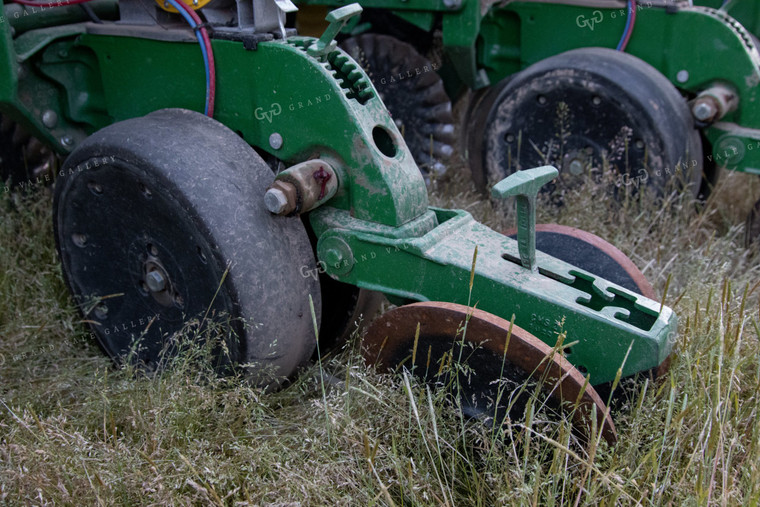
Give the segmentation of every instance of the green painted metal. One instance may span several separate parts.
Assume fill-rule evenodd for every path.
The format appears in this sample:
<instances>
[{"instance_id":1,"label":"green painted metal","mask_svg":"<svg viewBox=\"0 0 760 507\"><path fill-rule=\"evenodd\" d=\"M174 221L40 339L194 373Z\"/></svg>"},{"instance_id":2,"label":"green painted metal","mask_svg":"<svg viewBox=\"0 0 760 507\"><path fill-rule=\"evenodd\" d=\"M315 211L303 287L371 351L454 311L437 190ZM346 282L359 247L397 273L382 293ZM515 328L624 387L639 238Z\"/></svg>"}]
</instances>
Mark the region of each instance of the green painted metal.
<instances>
[{"instance_id":1,"label":"green painted metal","mask_svg":"<svg viewBox=\"0 0 760 507\"><path fill-rule=\"evenodd\" d=\"M332 205L354 212L357 218L396 226L416 218L427 206L427 191L423 180L398 131L364 73L342 52L334 51L324 60L308 57L306 51L315 39L296 37L283 41L260 43L256 51L246 51L240 42L213 40L218 80L215 118L243 136L249 143L269 152L291 165L315 156L322 158L336 168L342 186ZM98 57L109 116L115 121L143 115L160 108L177 107L202 110L204 99L204 74L197 44L87 34L79 38L79 45L91 49ZM269 137L277 132L284 141L278 150L270 146Z\"/></svg>"},{"instance_id":2,"label":"green painted metal","mask_svg":"<svg viewBox=\"0 0 760 507\"><path fill-rule=\"evenodd\" d=\"M753 0L733 0L721 11L722 0L697 0L697 6L672 9L647 1L639 1L635 29L626 51L651 64L687 95L693 96L717 83L730 84L739 95L739 107L716 124L705 128L705 134L712 144L714 153L706 155L729 169L754 173L760 172L760 151L755 148L760 137L760 57L754 48L751 33L760 34L760 3ZM398 13L436 13L440 18L444 50L451 64L439 70L449 91L457 90L459 82L474 90L496 83L541 60L568 50L591 46L615 48L624 30L627 14L622 2L607 7L571 5L560 2L533 1L497 2L485 9L475 0L462 0L455 9L442 9L438 2L361 1L364 7L382 7ZM342 0L296 0L302 4L341 5ZM416 25L423 29L426 25L420 22Z\"/></svg>"},{"instance_id":3,"label":"green painted metal","mask_svg":"<svg viewBox=\"0 0 760 507\"><path fill-rule=\"evenodd\" d=\"M0 109L5 104L12 103L16 101L18 85L18 79L17 68L13 47L11 31L8 26L9 24L8 19L4 13L0 18ZM2 0L0 0L0 12L5 13L4 5ZM7 106L0 111L7 111Z\"/></svg>"},{"instance_id":4,"label":"green painted metal","mask_svg":"<svg viewBox=\"0 0 760 507\"><path fill-rule=\"evenodd\" d=\"M502 199L512 196L516 196L517 218L517 238L521 262L524 267L532 271L537 271L536 256L536 202L538 193L541 187L558 176L559 172L554 166L546 166L517 172L507 177L495 185L491 191L492 196Z\"/></svg>"},{"instance_id":5,"label":"green painted metal","mask_svg":"<svg viewBox=\"0 0 760 507\"><path fill-rule=\"evenodd\" d=\"M326 19L330 24L321 37L306 50L310 56L317 57L325 57L337 48L337 44L335 38L351 18L360 14L363 10L359 5L355 3L330 12Z\"/></svg>"},{"instance_id":6,"label":"green painted metal","mask_svg":"<svg viewBox=\"0 0 760 507\"><path fill-rule=\"evenodd\" d=\"M319 157L333 168L340 185L334 197L308 217L316 234L318 258L334 278L406 300L436 300L475 304L482 309L516 322L552 346L563 328L575 344L567 359L589 371L593 384L612 380L630 346L631 351L622 373L628 375L658 366L671 351L677 319L671 310L543 254L536 253L537 271L520 266L518 243L475 222L466 212L429 208L426 186L403 140L364 71L342 51L308 53L317 39L295 36L284 40L258 43L256 50L246 50L242 42L216 39L212 40L217 66L216 119L245 138L248 143L290 165ZM205 77L200 53L190 30L171 30L177 41L154 40L134 28L124 37L116 26L109 35L73 24L28 30L14 40L7 25L0 27L0 66L10 72L0 77L0 107L34 127L41 137L64 154L90 133L109 124L169 107L203 110ZM48 128L40 123L46 109L58 113L58 125ZM468 285L475 247L478 252L471 295ZM276 133L283 142L269 143ZM467 26L468 34L477 33L476 27Z\"/></svg>"},{"instance_id":7,"label":"green painted metal","mask_svg":"<svg viewBox=\"0 0 760 507\"><path fill-rule=\"evenodd\" d=\"M4 17L13 29L15 37L27 31L49 27L89 21L88 16L79 5L48 7L27 6L11 3L4 6ZM118 19L118 0L90 0L88 4L95 14L103 20Z\"/></svg>"},{"instance_id":8,"label":"green painted metal","mask_svg":"<svg viewBox=\"0 0 760 507\"><path fill-rule=\"evenodd\" d=\"M735 19L756 36L760 35L760 3L755 0L732 0L728 3L723 0L694 0L694 5L709 7L716 9L721 9Z\"/></svg>"},{"instance_id":9,"label":"green painted metal","mask_svg":"<svg viewBox=\"0 0 760 507\"><path fill-rule=\"evenodd\" d=\"M658 366L670 354L677 331L676 315L666 306L659 312L659 303L649 300L537 251L538 272L520 266L518 243L478 223L466 211L431 209L426 215L402 228L391 228L363 223L342 210L323 207L311 213L310 220L319 238L317 249L322 268L335 278L367 289L380 291L399 299L410 301L445 301L471 305L509 320L514 315L516 324L532 333L547 344L554 345L562 329L569 332L565 343L576 341L567 357L570 362L588 372L593 385L612 381L623 363L630 345L631 350L622 372L625 377ZM477 255L472 293L468 291L475 247Z\"/></svg>"}]
</instances>

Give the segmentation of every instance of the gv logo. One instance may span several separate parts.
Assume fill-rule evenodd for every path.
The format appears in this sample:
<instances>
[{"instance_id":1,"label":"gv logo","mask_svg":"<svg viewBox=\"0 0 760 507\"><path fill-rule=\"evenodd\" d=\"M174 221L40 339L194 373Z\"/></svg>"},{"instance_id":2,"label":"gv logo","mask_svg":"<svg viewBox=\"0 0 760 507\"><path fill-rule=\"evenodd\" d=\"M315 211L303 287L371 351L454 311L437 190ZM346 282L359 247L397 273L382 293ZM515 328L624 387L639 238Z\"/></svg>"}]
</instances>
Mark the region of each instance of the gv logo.
<instances>
[{"instance_id":1,"label":"gv logo","mask_svg":"<svg viewBox=\"0 0 760 507\"><path fill-rule=\"evenodd\" d=\"M587 18L583 15L581 15L576 18L576 22L577 26L582 28L587 27L592 31L594 30L595 24L603 21L604 17L602 12L598 10L592 12L592 18Z\"/></svg>"},{"instance_id":2,"label":"gv logo","mask_svg":"<svg viewBox=\"0 0 760 507\"><path fill-rule=\"evenodd\" d=\"M263 120L266 119L270 124L272 121L274 116L278 116L282 113L282 109L279 103L273 103L270 110L265 110L261 107L256 108L254 112L255 118L259 120Z\"/></svg>"}]
</instances>

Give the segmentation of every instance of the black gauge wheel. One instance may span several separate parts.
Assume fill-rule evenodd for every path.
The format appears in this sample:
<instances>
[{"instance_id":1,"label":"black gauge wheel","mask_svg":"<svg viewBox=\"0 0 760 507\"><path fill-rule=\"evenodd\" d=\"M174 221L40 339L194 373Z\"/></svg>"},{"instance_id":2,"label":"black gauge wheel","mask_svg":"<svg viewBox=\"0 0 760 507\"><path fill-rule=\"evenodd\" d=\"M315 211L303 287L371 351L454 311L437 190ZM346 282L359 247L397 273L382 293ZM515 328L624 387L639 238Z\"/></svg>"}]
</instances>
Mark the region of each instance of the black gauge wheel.
<instances>
[{"instance_id":1,"label":"black gauge wheel","mask_svg":"<svg viewBox=\"0 0 760 507\"><path fill-rule=\"evenodd\" d=\"M603 169L610 170L618 195L622 189L652 188L659 193L671 188L683 189L697 197L703 170L703 157L701 141L686 101L669 81L650 65L631 55L603 48L584 48L566 52L543 60L502 81L486 93L478 95L469 112L465 130L467 151L475 183L482 188L497 182L515 171L551 164L560 169L560 177L554 184L545 186L549 191L572 185L582 174L601 174Z\"/></svg>"},{"instance_id":2,"label":"black gauge wheel","mask_svg":"<svg viewBox=\"0 0 760 507\"><path fill-rule=\"evenodd\" d=\"M220 368L233 363L245 364L252 379L263 386L279 382L310 358L316 343L308 296L312 296L317 317L322 315L319 280L302 276L300 267L315 264L307 234L299 218L274 216L265 209L263 195L273 180L272 172L250 146L222 124L198 113L179 109L169 109L110 125L88 138L67 159L55 186L54 225L56 240L66 282L106 353L119 361L129 358L149 367L161 366L162 360L176 352L173 336L189 322L197 322L196 328L207 329L215 322L223 332L215 359Z\"/></svg>"}]
</instances>

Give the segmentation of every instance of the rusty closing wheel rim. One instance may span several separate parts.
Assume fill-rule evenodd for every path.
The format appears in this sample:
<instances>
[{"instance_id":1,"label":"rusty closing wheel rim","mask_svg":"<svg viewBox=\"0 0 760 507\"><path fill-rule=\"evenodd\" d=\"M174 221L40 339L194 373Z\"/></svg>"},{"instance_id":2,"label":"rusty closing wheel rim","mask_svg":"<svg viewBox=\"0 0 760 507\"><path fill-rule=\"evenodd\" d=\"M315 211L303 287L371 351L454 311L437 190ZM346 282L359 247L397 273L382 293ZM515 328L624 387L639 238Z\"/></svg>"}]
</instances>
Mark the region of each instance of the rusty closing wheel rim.
<instances>
[{"instance_id":1,"label":"rusty closing wheel rim","mask_svg":"<svg viewBox=\"0 0 760 507\"><path fill-rule=\"evenodd\" d=\"M508 392L510 386L525 392L520 386L527 380L543 380L542 393L548 392L553 405L562 409L570 408L574 428L587 438L591 436L592 428L603 426L602 435L611 445L617 439L614 424L603 401L578 370L559 354L552 353L552 348L518 326L511 326L510 322L484 311L457 304L441 302L423 302L403 306L387 312L372 323L363 339L362 352L366 364L375 364L381 371L392 370L401 365L411 369L413 362L415 372L429 381L440 377L441 363L449 361L448 357L456 355L464 360L470 359L464 370L469 372L467 386L462 388L465 395L460 398L464 413L469 416L484 416L491 412L499 421L505 414L501 401L512 402L517 391ZM467 319L467 330L464 340L459 332ZM418 324L420 329L416 352L414 348L415 336ZM493 406L493 399L501 400L499 405ZM506 386L499 395L498 385ZM592 420L595 409L596 423ZM448 351L454 351L447 356L443 355ZM509 415L516 414L510 409Z\"/></svg>"},{"instance_id":2,"label":"rusty closing wheel rim","mask_svg":"<svg viewBox=\"0 0 760 507\"><path fill-rule=\"evenodd\" d=\"M657 300L657 295L652 285L633 261L615 246L603 239L589 232L572 227L556 224L537 224L536 229L536 249L566 262L644 296L650 299ZM505 232L505 236L516 237L517 229L512 229Z\"/></svg>"}]
</instances>

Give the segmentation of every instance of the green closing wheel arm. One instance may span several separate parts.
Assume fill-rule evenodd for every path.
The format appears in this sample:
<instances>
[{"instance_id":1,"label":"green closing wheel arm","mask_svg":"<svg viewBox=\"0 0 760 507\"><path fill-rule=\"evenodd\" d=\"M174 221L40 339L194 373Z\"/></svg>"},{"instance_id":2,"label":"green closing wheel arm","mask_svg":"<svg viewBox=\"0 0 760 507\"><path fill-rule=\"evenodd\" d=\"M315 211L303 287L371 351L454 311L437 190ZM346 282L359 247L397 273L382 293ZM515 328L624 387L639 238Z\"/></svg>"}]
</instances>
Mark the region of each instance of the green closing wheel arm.
<instances>
[{"instance_id":1,"label":"green closing wheel arm","mask_svg":"<svg viewBox=\"0 0 760 507\"><path fill-rule=\"evenodd\" d=\"M318 238L317 255L328 274L341 281L384 293L404 301L444 301L475 306L509 321L514 315L515 323L551 346L555 345L561 333L567 331L567 342L576 342L566 353L567 359L583 372L588 372L592 386L613 381L620 367L624 377L659 367L671 352L677 329L677 319L671 309L543 253L535 251L535 197L539 187L556 176L556 168L543 167L516 173L495 186L497 195L517 195L519 233L527 241L515 241L478 223L467 212L432 208L412 222L394 228L356 220L345 211L325 206L311 212L310 220ZM470 293L469 282L471 275L474 282Z\"/></svg>"}]
</instances>

